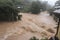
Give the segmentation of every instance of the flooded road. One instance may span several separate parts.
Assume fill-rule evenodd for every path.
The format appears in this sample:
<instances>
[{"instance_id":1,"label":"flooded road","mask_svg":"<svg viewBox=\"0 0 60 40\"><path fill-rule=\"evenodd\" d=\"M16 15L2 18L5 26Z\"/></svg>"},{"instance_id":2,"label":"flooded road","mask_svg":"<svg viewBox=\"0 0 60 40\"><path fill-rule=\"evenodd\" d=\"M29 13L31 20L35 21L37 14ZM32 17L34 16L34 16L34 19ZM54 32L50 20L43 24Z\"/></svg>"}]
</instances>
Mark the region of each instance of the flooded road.
<instances>
[{"instance_id":1,"label":"flooded road","mask_svg":"<svg viewBox=\"0 0 60 40\"><path fill-rule=\"evenodd\" d=\"M47 13L49 12L41 12L41 13L37 15L33 14L25 13L21 13L22 15L22 20L21 21L13 22L0 22L0 40L28 40L32 37L34 36L40 39L40 38L44 37L48 37L48 38L52 36L54 36L55 32L56 32L56 28L57 24L54 20L53 17L52 17Z\"/></svg>"}]
</instances>

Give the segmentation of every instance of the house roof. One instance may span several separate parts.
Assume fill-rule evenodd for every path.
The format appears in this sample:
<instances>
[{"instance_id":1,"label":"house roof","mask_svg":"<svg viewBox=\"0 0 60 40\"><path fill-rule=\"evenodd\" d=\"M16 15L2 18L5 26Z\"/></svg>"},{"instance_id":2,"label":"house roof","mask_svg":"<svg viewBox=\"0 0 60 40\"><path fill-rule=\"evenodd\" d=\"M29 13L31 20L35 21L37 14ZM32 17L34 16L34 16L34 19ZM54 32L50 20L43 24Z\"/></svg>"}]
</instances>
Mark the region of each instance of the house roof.
<instances>
[{"instance_id":1,"label":"house roof","mask_svg":"<svg viewBox=\"0 0 60 40\"><path fill-rule=\"evenodd\" d=\"M60 9L56 9L58 10L52 11L55 13L60 13Z\"/></svg>"},{"instance_id":2,"label":"house roof","mask_svg":"<svg viewBox=\"0 0 60 40\"><path fill-rule=\"evenodd\" d=\"M60 8L60 6L55 6L55 8Z\"/></svg>"}]
</instances>

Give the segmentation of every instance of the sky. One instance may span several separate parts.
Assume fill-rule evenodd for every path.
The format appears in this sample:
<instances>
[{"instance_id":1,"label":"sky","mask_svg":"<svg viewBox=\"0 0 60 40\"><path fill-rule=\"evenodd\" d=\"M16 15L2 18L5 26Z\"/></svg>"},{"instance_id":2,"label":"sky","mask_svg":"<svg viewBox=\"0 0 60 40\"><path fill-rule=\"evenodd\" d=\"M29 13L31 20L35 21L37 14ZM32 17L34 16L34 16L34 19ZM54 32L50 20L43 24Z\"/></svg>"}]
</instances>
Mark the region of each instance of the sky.
<instances>
[{"instance_id":1,"label":"sky","mask_svg":"<svg viewBox=\"0 0 60 40\"><path fill-rule=\"evenodd\" d=\"M48 1L48 2L50 5L54 5L57 0L41 0L44 1Z\"/></svg>"}]
</instances>

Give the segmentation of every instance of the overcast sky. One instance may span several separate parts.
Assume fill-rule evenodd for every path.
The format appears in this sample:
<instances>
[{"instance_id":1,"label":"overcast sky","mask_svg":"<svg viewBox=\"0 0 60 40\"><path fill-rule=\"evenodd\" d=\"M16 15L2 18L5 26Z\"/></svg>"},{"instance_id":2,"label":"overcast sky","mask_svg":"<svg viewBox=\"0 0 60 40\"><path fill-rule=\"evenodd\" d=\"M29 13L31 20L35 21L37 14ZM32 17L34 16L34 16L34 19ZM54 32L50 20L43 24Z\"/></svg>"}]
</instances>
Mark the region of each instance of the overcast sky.
<instances>
[{"instance_id":1,"label":"overcast sky","mask_svg":"<svg viewBox=\"0 0 60 40\"><path fill-rule=\"evenodd\" d=\"M57 0L41 0L44 1L48 1L48 2L50 5L54 5Z\"/></svg>"}]
</instances>

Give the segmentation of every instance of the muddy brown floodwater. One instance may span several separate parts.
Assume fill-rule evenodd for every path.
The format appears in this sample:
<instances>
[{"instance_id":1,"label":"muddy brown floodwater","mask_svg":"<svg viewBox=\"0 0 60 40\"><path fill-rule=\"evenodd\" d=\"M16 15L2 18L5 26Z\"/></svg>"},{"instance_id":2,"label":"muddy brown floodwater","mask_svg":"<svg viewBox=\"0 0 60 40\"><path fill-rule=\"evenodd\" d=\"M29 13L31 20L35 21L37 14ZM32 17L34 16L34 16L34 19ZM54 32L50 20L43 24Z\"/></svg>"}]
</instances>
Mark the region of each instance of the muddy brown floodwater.
<instances>
[{"instance_id":1,"label":"muddy brown floodwater","mask_svg":"<svg viewBox=\"0 0 60 40\"><path fill-rule=\"evenodd\" d=\"M56 28L57 24L54 20L53 17L52 17L47 13L49 12L41 12L41 13L37 15L33 14L25 13L21 13L22 15L22 20L21 21L13 22L0 22L0 40L28 40L32 37L34 36L40 39L40 38L44 37L48 37L48 38L55 35L56 31Z\"/></svg>"}]
</instances>

